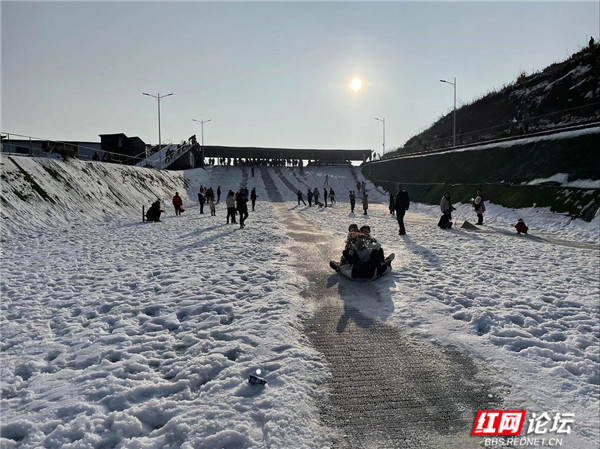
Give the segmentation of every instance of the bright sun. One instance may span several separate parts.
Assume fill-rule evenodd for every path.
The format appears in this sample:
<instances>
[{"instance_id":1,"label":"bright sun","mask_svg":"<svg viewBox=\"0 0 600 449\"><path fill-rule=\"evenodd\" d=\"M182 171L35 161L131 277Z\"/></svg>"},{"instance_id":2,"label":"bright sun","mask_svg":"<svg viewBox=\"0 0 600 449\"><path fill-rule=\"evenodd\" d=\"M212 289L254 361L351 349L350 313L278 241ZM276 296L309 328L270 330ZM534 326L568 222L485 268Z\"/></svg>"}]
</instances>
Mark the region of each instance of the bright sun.
<instances>
[{"instance_id":1,"label":"bright sun","mask_svg":"<svg viewBox=\"0 0 600 449\"><path fill-rule=\"evenodd\" d=\"M358 77L354 77L351 81L349 85L351 89L355 92L357 92L361 90L363 86L363 81Z\"/></svg>"}]
</instances>

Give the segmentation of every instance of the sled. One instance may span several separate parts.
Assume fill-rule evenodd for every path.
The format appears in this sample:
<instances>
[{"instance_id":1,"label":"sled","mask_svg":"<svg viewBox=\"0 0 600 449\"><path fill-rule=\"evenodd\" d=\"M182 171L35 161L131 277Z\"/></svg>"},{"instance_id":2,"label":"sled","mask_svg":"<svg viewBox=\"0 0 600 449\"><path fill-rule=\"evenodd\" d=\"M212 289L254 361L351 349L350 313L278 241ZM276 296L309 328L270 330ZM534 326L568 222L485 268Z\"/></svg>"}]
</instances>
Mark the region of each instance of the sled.
<instances>
[{"instance_id":1,"label":"sled","mask_svg":"<svg viewBox=\"0 0 600 449\"><path fill-rule=\"evenodd\" d=\"M365 263L361 264L340 263L333 261L329 262L330 267L335 271L353 281L365 282L374 280L386 275L392 271L391 263L395 257L394 252L385 258L385 265L377 266ZM381 269L385 266L384 270Z\"/></svg>"}]
</instances>

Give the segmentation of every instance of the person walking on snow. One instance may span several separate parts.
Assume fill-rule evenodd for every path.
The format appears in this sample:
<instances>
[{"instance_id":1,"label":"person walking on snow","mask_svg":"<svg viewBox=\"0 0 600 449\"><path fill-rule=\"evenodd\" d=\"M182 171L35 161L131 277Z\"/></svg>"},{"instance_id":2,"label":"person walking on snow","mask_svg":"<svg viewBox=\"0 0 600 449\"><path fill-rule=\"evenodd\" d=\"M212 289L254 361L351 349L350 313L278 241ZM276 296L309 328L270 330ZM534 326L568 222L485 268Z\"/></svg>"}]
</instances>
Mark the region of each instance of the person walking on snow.
<instances>
[{"instance_id":1,"label":"person walking on snow","mask_svg":"<svg viewBox=\"0 0 600 449\"><path fill-rule=\"evenodd\" d=\"M320 195L318 190L316 186L313 193L313 196L315 205L320 205L319 201L319 197Z\"/></svg>"},{"instance_id":2,"label":"person walking on snow","mask_svg":"<svg viewBox=\"0 0 600 449\"><path fill-rule=\"evenodd\" d=\"M355 213L354 212L356 201L356 197L355 192L351 190L349 193L350 206L351 208L351 213Z\"/></svg>"},{"instance_id":3,"label":"person walking on snow","mask_svg":"<svg viewBox=\"0 0 600 449\"><path fill-rule=\"evenodd\" d=\"M404 218L405 214L409 207L409 196L407 192L403 187L401 183L398 186L398 192L396 196L395 203L395 207L396 215L399 226L399 235L405 235L406 233L404 222Z\"/></svg>"},{"instance_id":4,"label":"person walking on snow","mask_svg":"<svg viewBox=\"0 0 600 449\"><path fill-rule=\"evenodd\" d=\"M392 192L389 192L389 210L391 215L393 215L395 210L395 198Z\"/></svg>"},{"instance_id":5,"label":"person walking on snow","mask_svg":"<svg viewBox=\"0 0 600 449\"><path fill-rule=\"evenodd\" d=\"M220 201L221 191L220 184L217 189L217 203L221 202Z\"/></svg>"},{"instance_id":6,"label":"person walking on snow","mask_svg":"<svg viewBox=\"0 0 600 449\"><path fill-rule=\"evenodd\" d=\"M234 190L229 190L228 194L225 201L226 202L227 210L227 224L229 224L230 220L231 217L231 223L234 224L236 223L236 202L235 195L233 191Z\"/></svg>"},{"instance_id":7,"label":"person walking on snow","mask_svg":"<svg viewBox=\"0 0 600 449\"><path fill-rule=\"evenodd\" d=\"M255 205L257 197L255 188L253 188L250 195L251 203L252 207L252 211L256 210L255 209Z\"/></svg>"},{"instance_id":8,"label":"person walking on snow","mask_svg":"<svg viewBox=\"0 0 600 449\"><path fill-rule=\"evenodd\" d=\"M180 215L181 213L181 208L183 204L182 199L179 195L177 191L172 201L174 206L176 215Z\"/></svg>"},{"instance_id":9,"label":"person walking on snow","mask_svg":"<svg viewBox=\"0 0 600 449\"><path fill-rule=\"evenodd\" d=\"M247 204L248 200L247 189L242 187L236 195L236 207L239 214L239 218L240 228L245 228L245 221L248 216L248 208Z\"/></svg>"},{"instance_id":10,"label":"person walking on snow","mask_svg":"<svg viewBox=\"0 0 600 449\"><path fill-rule=\"evenodd\" d=\"M369 215L367 214L368 206L368 196L366 192L363 193L362 201L364 213L364 215Z\"/></svg>"},{"instance_id":11,"label":"person walking on snow","mask_svg":"<svg viewBox=\"0 0 600 449\"><path fill-rule=\"evenodd\" d=\"M332 187L331 189L330 187L329 196L332 207L335 202L335 193Z\"/></svg>"},{"instance_id":12,"label":"person walking on snow","mask_svg":"<svg viewBox=\"0 0 600 449\"><path fill-rule=\"evenodd\" d=\"M313 193L311 189L309 188L307 192L307 198L309 205L309 207L312 207L312 203Z\"/></svg>"},{"instance_id":13,"label":"person walking on snow","mask_svg":"<svg viewBox=\"0 0 600 449\"><path fill-rule=\"evenodd\" d=\"M203 214L204 205L206 201L204 190L203 191L202 187L198 194L198 199L200 206L200 214Z\"/></svg>"},{"instance_id":14,"label":"person walking on snow","mask_svg":"<svg viewBox=\"0 0 600 449\"><path fill-rule=\"evenodd\" d=\"M323 191L324 202L324 206L327 207L328 193L326 188L324 188Z\"/></svg>"},{"instance_id":15,"label":"person walking on snow","mask_svg":"<svg viewBox=\"0 0 600 449\"><path fill-rule=\"evenodd\" d=\"M208 201L209 207L211 214L211 216L216 216L216 209L215 202L213 197L210 197Z\"/></svg>"},{"instance_id":16,"label":"person walking on snow","mask_svg":"<svg viewBox=\"0 0 600 449\"><path fill-rule=\"evenodd\" d=\"M299 188L297 192L298 206L299 206L301 201L304 205L306 205L306 204L303 198L302 192Z\"/></svg>"},{"instance_id":17,"label":"person walking on snow","mask_svg":"<svg viewBox=\"0 0 600 449\"><path fill-rule=\"evenodd\" d=\"M482 225L483 223L483 215L486 210L486 209L482 195L482 193L481 189L477 189L477 197L473 200L472 205L476 214L477 214L478 220L476 224L478 225Z\"/></svg>"}]
</instances>

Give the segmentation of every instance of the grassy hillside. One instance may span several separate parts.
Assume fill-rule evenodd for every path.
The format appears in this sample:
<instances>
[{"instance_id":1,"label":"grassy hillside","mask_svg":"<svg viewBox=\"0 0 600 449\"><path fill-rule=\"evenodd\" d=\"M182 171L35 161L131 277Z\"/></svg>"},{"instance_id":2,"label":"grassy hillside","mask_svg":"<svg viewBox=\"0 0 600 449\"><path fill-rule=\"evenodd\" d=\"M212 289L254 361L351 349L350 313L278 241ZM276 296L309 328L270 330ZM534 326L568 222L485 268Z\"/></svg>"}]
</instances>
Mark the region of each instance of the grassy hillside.
<instances>
[{"instance_id":1,"label":"grassy hillside","mask_svg":"<svg viewBox=\"0 0 600 449\"><path fill-rule=\"evenodd\" d=\"M567 181L599 179L600 155L599 146L600 134L597 128L593 133L566 133L559 139L529 139L511 145L479 147L471 150L453 151L437 154L404 157L370 163L363 167L363 173L375 184L394 191L398 183L406 184L414 200L437 205L444 191L450 190L455 201L470 202L478 187L482 187L487 200L510 208L539 207L548 207L553 211L566 213L589 220L593 217L600 206L600 189L575 187L551 182L540 183L535 180L550 178L560 173L567 175Z\"/></svg>"}]
</instances>

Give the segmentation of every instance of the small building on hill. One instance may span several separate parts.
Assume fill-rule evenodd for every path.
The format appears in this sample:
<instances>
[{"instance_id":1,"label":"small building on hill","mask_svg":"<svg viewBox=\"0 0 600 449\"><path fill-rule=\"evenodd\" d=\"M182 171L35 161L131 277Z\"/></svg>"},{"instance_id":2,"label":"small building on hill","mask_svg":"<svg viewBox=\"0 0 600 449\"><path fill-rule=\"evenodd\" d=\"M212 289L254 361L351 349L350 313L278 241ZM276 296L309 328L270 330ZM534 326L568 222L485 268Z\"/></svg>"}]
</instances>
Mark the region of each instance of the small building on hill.
<instances>
[{"instance_id":1,"label":"small building on hill","mask_svg":"<svg viewBox=\"0 0 600 449\"><path fill-rule=\"evenodd\" d=\"M101 139L102 160L125 164L129 165L133 165L146 157L146 144L138 137L129 137L122 133L115 134L103 134L99 135Z\"/></svg>"}]
</instances>

